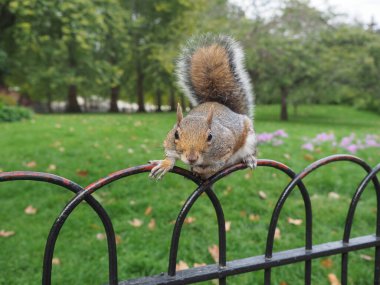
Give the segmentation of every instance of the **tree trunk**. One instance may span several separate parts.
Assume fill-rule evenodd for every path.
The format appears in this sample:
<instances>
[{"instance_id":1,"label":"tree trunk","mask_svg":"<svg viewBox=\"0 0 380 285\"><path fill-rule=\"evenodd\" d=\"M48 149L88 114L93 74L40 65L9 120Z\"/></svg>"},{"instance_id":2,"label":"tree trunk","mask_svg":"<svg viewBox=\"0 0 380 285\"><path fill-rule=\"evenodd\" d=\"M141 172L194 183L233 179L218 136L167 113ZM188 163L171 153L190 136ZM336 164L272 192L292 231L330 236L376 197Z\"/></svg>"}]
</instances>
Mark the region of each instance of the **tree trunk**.
<instances>
[{"instance_id":1,"label":"tree trunk","mask_svg":"<svg viewBox=\"0 0 380 285\"><path fill-rule=\"evenodd\" d=\"M157 89L156 92L156 101L157 107L156 112L162 112L161 105L162 107L162 91L159 89Z\"/></svg>"},{"instance_id":2,"label":"tree trunk","mask_svg":"<svg viewBox=\"0 0 380 285\"><path fill-rule=\"evenodd\" d=\"M170 86L170 97L169 99L170 111L176 111L175 93L174 90L173 86Z\"/></svg>"},{"instance_id":3,"label":"tree trunk","mask_svg":"<svg viewBox=\"0 0 380 285\"><path fill-rule=\"evenodd\" d=\"M137 76L137 84L136 88L138 105L138 112L146 112L144 98L144 92L143 87L144 75L141 68L141 64L139 60L138 59L136 68Z\"/></svg>"},{"instance_id":4,"label":"tree trunk","mask_svg":"<svg viewBox=\"0 0 380 285\"><path fill-rule=\"evenodd\" d=\"M280 119L283 121L287 121L288 119L287 101L288 93L288 88L284 86L281 86L281 110Z\"/></svg>"},{"instance_id":5,"label":"tree trunk","mask_svg":"<svg viewBox=\"0 0 380 285\"><path fill-rule=\"evenodd\" d=\"M47 95L47 100L46 105L48 112L49 113L53 113L52 104L52 96L51 92L49 92L45 95Z\"/></svg>"},{"instance_id":6,"label":"tree trunk","mask_svg":"<svg viewBox=\"0 0 380 285\"><path fill-rule=\"evenodd\" d=\"M117 113L119 112L119 108L118 107L117 102L119 98L120 88L119 84L118 86L112 87L111 90L110 107L109 112L113 113Z\"/></svg>"},{"instance_id":7,"label":"tree trunk","mask_svg":"<svg viewBox=\"0 0 380 285\"><path fill-rule=\"evenodd\" d=\"M77 89L76 85L70 85L68 91L67 101L66 110L67 113L77 113L81 112L81 109L78 103L77 98Z\"/></svg>"}]
</instances>

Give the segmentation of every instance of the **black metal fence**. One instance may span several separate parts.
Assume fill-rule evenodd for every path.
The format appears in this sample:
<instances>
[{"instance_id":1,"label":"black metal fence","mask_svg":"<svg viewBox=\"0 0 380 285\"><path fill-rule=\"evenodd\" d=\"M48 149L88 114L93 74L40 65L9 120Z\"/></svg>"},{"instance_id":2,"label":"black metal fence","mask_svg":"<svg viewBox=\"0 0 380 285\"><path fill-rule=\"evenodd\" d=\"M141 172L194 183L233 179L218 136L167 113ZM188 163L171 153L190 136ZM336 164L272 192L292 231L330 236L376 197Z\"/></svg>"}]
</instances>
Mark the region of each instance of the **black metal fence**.
<instances>
[{"instance_id":1,"label":"black metal fence","mask_svg":"<svg viewBox=\"0 0 380 285\"><path fill-rule=\"evenodd\" d=\"M84 200L92 207L102 221L107 236L109 267L109 284L135 285L172 284L189 284L214 279L219 279L219 284L227 284L227 277L234 275L260 270L264 270L264 284L271 284L271 268L304 261L304 284L311 284L312 268L312 261L317 258L339 254L341 255L341 284L347 284L349 252L367 248L375 248L375 266L373 280L373 284L380 284L380 185L376 174L380 172L380 164L372 168L364 161L354 156L348 155L333 155L314 162L298 174L282 163L271 160L258 160L258 167L269 167L277 169L290 177L291 181L286 187L279 198L272 215L268 230L265 254L237 260L227 261L226 252L226 233L223 209L216 195L212 189L213 184L224 177L236 171L247 168L244 164L237 164L219 172L207 180L202 181L187 170L176 167L171 172L191 180L197 185L196 190L188 197L176 219L172 235L167 273L124 281L118 281L117 256L115 234L112 223L107 213L104 209L91 194L103 187L117 180L140 173L148 172L152 169L152 165L143 165L130 168L113 173L84 188L69 180L59 176L46 173L24 171L6 172L0 173L0 182L19 180L34 180L58 185L75 193L74 197L67 204L57 218L52 226L46 242L43 264L42 285L51 285L52 260L56 242L61 229L68 217L79 204ZM348 161L357 165L364 169L367 173L359 185L351 201L346 219L344 232L342 240L323 244L313 245L312 236L312 207L309 194L302 180L312 172L323 166L338 161ZM219 245L219 260L218 264L202 266L176 272L176 265L178 249L182 226L188 213L199 197L204 191L212 203L217 217ZM288 197L297 186L302 195L306 218L305 227L305 247L273 253L273 247L276 227L280 213ZM376 218L376 232L372 235L350 238L351 229L356 208L360 197L371 180L376 192L377 205Z\"/></svg>"}]
</instances>

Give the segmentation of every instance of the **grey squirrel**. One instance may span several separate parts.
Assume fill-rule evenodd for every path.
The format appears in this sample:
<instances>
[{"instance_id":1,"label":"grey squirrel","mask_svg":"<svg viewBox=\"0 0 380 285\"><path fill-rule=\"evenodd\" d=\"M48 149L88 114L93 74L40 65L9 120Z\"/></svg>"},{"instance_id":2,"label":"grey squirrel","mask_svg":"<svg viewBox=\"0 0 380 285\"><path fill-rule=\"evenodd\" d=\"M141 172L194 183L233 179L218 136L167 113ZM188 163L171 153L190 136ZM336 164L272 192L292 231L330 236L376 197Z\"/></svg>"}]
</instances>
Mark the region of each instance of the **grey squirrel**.
<instances>
[{"instance_id":1,"label":"grey squirrel","mask_svg":"<svg viewBox=\"0 0 380 285\"><path fill-rule=\"evenodd\" d=\"M179 85L194 107L184 118L179 103L177 109L177 122L169 132L164 142L165 154L165 160L153 160L149 162L156 166L151 170L150 177L160 179L166 173L173 168L177 159L181 159L184 163L190 165L192 172L204 179L208 178L223 168L239 162L244 162L251 168L256 168L256 138L253 126L253 94L249 77L244 66L244 54L239 44L229 36L221 35L217 36L208 34L198 37L192 38L183 49L176 66L176 73Z\"/></svg>"}]
</instances>

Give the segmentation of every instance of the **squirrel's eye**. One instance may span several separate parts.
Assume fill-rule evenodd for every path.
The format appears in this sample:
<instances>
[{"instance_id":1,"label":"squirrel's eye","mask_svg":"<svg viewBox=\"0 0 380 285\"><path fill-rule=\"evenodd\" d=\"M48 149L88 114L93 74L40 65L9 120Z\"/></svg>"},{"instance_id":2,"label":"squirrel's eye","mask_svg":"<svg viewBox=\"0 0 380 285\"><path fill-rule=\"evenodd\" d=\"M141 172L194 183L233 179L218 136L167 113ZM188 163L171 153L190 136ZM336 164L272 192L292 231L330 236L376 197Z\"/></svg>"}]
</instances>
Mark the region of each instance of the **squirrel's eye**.
<instances>
[{"instance_id":1,"label":"squirrel's eye","mask_svg":"<svg viewBox=\"0 0 380 285\"><path fill-rule=\"evenodd\" d=\"M207 140L209 143L212 139L212 134L210 133L207 138Z\"/></svg>"},{"instance_id":2,"label":"squirrel's eye","mask_svg":"<svg viewBox=\"0 0 380 285\"><path fill-rule=\"evenodd\" d=\"M178 131L175 131L175 132L174 136L176 140L179 140L179 136Z\"/></svg>"}]
</instances>

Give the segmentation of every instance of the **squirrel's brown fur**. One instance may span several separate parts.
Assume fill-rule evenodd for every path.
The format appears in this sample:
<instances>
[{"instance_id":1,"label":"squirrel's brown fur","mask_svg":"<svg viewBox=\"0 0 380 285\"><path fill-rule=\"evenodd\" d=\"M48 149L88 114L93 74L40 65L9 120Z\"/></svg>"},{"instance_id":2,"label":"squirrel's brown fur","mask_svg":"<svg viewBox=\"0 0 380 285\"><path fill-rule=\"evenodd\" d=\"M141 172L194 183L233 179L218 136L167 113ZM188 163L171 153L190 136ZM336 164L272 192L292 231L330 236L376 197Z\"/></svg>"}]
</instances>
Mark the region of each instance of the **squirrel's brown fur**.
<instances>
[{"instance_id":1,"label":"squirrel's brown fur","mask_svg":"<svg viewBox=\"0 0 380 285\"><path fill-rule=\"evenodd\" d=\"M194 53L191 60L191 81L195 91L199 98L202 98L199 103L214 101L211 99L218 97L227 97L223 94L229 95L227 94L234 92L235 84L233 76L230 70L227 51L222 47L215 44L211 46L201 48Z\"/></svg>"},{"instance_id":2,"label":"squirrel's brown fur","mask_svg":"<svg viewBox=\"0 0 380 285\"><path fill-rule=\"evenodd\" d=\"M175 160L180 159L191 166L191 170L202 178L208 178L223 168L238 162L244 162L253 169L256 165L256 142L252 119L253 99L248 75L244 68L242 49L231 37L206 35L202 37L190 40L188 45L184 48L177 64L177 73L180 85L192 103L195 107L184 118L180 105L177 111L177 122L164 141L166 159L152 162L157 165L151 170L151 176L159 179L174 166Z\"/></svg>"}]
</instances>

